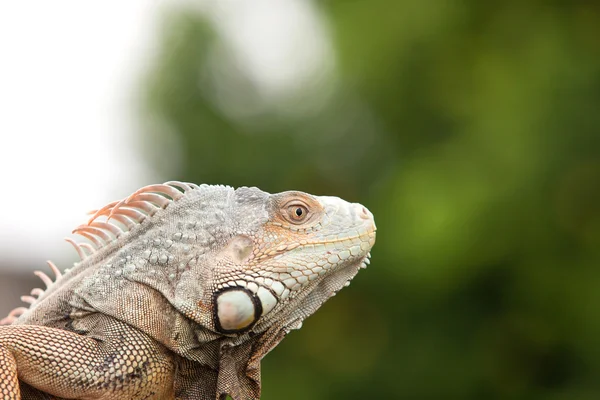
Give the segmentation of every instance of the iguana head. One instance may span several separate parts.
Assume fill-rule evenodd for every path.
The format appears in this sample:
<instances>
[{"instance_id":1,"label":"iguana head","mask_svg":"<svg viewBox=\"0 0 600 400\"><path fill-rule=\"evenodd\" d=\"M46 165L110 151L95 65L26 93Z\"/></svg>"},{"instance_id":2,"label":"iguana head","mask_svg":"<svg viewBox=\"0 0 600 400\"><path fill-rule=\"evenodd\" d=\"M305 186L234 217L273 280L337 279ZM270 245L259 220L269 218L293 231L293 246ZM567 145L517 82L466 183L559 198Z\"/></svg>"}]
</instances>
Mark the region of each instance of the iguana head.
<instances>
[{"instance_id":1,"label":"iguana head","mask_svg":"<svg viewBox=\"0 0 600 400\"><path fill-rule=\"evenodd\" d=\"M275 323L288 330L297 326L327 299L348 283L361 266L367 266L369 252L375 241L375 226L372 214L360 204L349 203L336 197L313 196L302 192L294 191L275 194L268 194L255 188L241 188L232 193L229 205L230 220L225 222L230 228L230 234L209 258L212 272L207 282L209 290L205 292L198 310L205 315L198 316L203 323L220 333L238 335L247 331L262 332Z\"/></svg>"}]
</instances>

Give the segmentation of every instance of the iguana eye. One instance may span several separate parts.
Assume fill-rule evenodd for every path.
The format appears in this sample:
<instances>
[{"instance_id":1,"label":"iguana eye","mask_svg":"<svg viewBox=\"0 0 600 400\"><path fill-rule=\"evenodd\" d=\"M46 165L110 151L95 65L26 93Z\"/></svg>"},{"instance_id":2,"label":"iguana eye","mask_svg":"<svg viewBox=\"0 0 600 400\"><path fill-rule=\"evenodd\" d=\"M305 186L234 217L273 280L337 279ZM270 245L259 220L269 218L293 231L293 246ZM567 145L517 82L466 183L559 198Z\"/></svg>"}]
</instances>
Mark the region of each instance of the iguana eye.
<instances>
[{"instance_id":1,"label":"iguana eye","mask_svg":"<svg viewBox=\"0 0 600 400\"><path fill-rule=\"evenodd\" d=\"M302 204L292 204L287 207L287 215L289 220L294 223L300 223L306 220L308 217L309 212L307 207Z\"/></svg>"}]
</instances>

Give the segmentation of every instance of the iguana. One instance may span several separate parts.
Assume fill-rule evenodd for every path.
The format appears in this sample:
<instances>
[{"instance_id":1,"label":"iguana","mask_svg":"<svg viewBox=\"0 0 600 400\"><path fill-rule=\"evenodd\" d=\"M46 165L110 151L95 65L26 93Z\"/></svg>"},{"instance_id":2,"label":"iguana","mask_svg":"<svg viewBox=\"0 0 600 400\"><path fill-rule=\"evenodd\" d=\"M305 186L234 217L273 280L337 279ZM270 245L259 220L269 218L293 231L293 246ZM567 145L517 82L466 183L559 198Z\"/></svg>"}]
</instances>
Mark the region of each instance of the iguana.
<instances>
[{"instance_id":1,"label":"iguana","mask_svg":"<svg viewBox=\"0 0 600 400\"><path fill-rule=\"evenodd\" d=\"M0 327L0 393L4 399L224 399L228 395L235 399L258 399L260 395L260 360L283 339L290 330L300 328L303 320L350 282L359 269L367 267L376 232L373 215L361 204L349 203L336 197L314 196L298 191L270 194L256 188L201 185L177 182L142 187L124 200L111 203L94 212L90 220L73 231L90 241L82 244L67 238L82 259L63 274L49 261L50 267L57 276L54 282L45 274L37 272L47 286L46 290L36 289L22 299L32 305L13 310Z\"/></svg>"}]
</instances>

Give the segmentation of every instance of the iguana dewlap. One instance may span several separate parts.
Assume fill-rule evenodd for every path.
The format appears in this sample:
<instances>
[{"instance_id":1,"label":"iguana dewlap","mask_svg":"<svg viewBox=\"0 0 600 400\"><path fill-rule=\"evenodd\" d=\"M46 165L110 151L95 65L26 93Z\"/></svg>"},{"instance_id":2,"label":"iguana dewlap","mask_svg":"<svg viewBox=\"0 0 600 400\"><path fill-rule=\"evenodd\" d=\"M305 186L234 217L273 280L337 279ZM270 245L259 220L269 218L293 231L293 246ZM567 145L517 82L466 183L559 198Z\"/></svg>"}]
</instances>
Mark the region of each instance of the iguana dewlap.
<instances>
[{"instance_id":1,"label":"iguana dewlap","mask_svg":"<svg viewBox=\"0 0 600 400\"><path fill-rule=\"evenodd\" d=\"M369 264L369 252L375 241L374 217L365 207L333 197L314 196L297 191L269 194L256 188L198 185L187 183L169 182L143 188L121 201L112 203L95 212L89 222L73 231L87 238L87 243L77 243L68 238L83 259L62 275L54 265L50 265L57 277L55 281L38 272L48 287L22 299L32 306L14 310L0 325L0 396L4 399L219 399L229 395L234 399L258 399L260 395L260 361L290 330L299 328L304 320L351 280L360 268Z\"/></svg>"}]
</instances>

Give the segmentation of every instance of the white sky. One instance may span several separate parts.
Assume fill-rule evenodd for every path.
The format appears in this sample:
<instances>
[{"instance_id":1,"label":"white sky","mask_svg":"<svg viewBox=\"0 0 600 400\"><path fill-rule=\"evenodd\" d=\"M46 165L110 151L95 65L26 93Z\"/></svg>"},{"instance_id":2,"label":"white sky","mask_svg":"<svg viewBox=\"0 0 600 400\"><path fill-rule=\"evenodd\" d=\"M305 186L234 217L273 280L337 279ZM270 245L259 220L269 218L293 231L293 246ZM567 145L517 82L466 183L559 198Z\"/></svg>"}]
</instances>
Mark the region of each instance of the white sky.
<instances>
[{"instance_id":1,"label":"white sky","mask_svg":"<svg viewBox=\"0 0 600 400\"><path fill-rule=\"evenodd\" d=\"M133 139L136 126L132 99L141 74L151 61L161 13L168 1L133 0L94 2L58 0L54 1L0 1L0 272L9 268L30 269L44 268L43 259L74 261L76 255L62 239L77 225L84 222L86 212L126 195L142 185L177 178L158 176L144 160ZM203 1L202 8L211 15L265 93L277 96L282 91L291 90L319 67L329 50L323 27L314 8L305 0Z\"/></svg>"},{"instance_id":2,"label":"white sky","mask_svg":"<svg viewBox=\"0 0 600 400\"><path fill-rule=\"evenodd\" d=\"M0 135L2 143L0 157L0 268L9 268L13 264L34 264L31 268L41 268L38 257L56 259L65 254L66 248L62 238L85 219L85 212L123 195L133 187L153 179L153 173L146 168L130 137L132 126L129 105L136 73L140 70L149 46L156 10L151 1L129 0L118 3L69 1L17 1L0 3Z\"/></svg>"}]
</instances>

